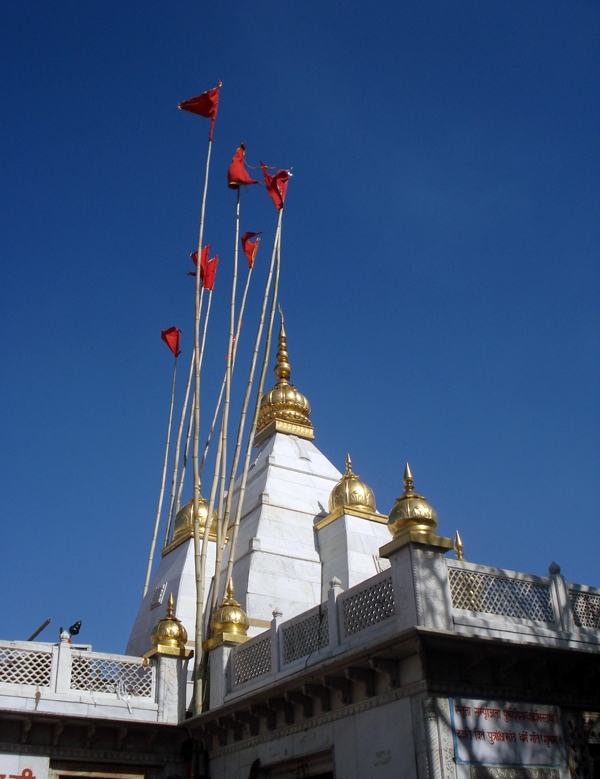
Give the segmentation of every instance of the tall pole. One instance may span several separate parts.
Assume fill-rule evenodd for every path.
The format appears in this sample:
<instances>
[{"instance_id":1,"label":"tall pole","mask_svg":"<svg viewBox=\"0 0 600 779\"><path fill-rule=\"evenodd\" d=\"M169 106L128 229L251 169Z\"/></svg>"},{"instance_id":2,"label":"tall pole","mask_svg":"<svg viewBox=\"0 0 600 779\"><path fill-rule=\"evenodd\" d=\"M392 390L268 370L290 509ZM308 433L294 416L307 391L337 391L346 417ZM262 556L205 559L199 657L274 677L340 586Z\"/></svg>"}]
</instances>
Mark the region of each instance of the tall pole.
<instances>
[{"instance_id":1,"label":"tall pole","mask_svg":"<svg viewBox=\"0 0 600 779\"><path fill-rule=\"evenodd\" d=\"M283 210L279 211L279 216L276 245L277 259L269 319L262 366L258 385L253 419L249 433L235 516L232 532L226 578L228 582L232 576L234 560L241 517L246 488L255 431L257 426L259 412L269 358L274 318L278 292L281 258L281 226ZM255 356L259 347L255 346ZM263 318L264 320L264 304L263 306Z\"/></svg>"},{"instance_id":2,"label":"tall pole","mask_svg":"<svg viewBox=\"0 0 600 779\"><path fill-rule=\"evenodd\" d=\"M200 418L200 342L201 286L200 269L207 193L212 141L212 132L209 136L198 238L198 266L196 275L195 302L194 349L195 359L194 410L193 465L193 522L194 544L195 551L199 551L200 547L199 528L199 496L200 492L199 477L199 462L198 457ZM199 707L197 713L201 710L202 692L201 666L202 658L202 636L201 625L196 624L195 637L194 680L194 706ZM196 598L200 600L200 611L202 607L203 589L203 575L197 563L195 567L196 589Z\"/></svg>"},{"instance_id":3,"label":"tall pole","mask_svg":"<svg viewBox=\"0 0 600 779\"><path fill-rule=\"evenodd\" d=\"M198 349L196 372L196 401L194 435L194 544L196 587L196 615L194 669L194 698L193 703L194 715L202 712L203 657L202 653L204 584L208 539L214 500L212 488L202 546L200 548L200 541L198 517L199 511L199 468L198 455L199 433L199 376L198 365L200 357ZM240 187L237 191L236 214L235 241L230 310L230 326L228 346L227 375L223 413L221 426L223 443L220 463L216 462L215 468L224 468L226 461L226 442L231 384L232 349L235 323L235 297L237 278L237 267L239 232L240 196Z\"/></svg>"},{"instance_id":4,"label":"tall pole","mask_svg":"<svg viewBox=\"0 0 600 779\"><path fill-rule=\"evenodd\" d=\"M158 530L164 495L170 440L173 413L178 359L178 355L175 355L171 397L168 427L167 432L162 474L157 510L146 573L143 591L142 601L144 599L148 591Z\"/></svg>"}]
</instances>

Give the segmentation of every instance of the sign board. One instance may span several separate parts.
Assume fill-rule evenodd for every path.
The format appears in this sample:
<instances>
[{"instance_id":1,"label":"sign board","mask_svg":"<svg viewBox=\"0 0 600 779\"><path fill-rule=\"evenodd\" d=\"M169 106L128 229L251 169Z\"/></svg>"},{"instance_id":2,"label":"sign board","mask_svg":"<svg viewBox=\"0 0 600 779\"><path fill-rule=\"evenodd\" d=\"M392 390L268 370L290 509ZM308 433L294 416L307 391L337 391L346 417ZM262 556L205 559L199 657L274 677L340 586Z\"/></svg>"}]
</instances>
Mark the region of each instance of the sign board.
<instances>
[{"instance_id":1,"label":"sign board","mask_svg":"<svg viewBox=\"0 0 600 779\"><path fill-rule=\"evenodd\" d=\"M515 766L560 766L566 764L566 752L558 707L544 705L459 698L450 698L450 703L455 755L457 764L477 764Z\"/></svg>"},{"instance_id":2,"label":"sign board","mask_svg":"<svg viewBox=\"0 0 600 779\"><path fill-rule=\"evenodd\" d=\"M0 779L48 779L49 765L49 757L43 757L0 753Z\"/></svg>"}]
</instances>

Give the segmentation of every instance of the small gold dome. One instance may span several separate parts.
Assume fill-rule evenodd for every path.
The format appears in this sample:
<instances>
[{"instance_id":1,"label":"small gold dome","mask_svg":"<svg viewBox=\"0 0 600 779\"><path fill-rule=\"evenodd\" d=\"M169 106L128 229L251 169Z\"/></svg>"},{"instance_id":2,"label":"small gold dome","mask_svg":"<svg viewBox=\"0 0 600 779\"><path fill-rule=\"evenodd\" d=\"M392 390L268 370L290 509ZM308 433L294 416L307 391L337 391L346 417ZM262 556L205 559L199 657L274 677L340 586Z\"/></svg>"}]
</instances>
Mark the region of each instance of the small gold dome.
<instances>
[{"instance_id":1,"label":"small gold dome","mask_svg":"<svg viewBox=\"0 0 600 779\"><path fill-rule=\"evenodd\" d=\"M174 601L172 592L169 597L166 617L161 618L153 630L151 636L151 641L154 647L158 649L162 648L184 650L187 640L187 632L179 619L174 616Z\"/></svg>"},{"instance_id":2,"label":"small gold dome","mask_svg":"<svg viewBox=\"0 0 600 779\"><path fill-rule=\"evenodd\" d=\"M180 508L176 515L174 524L173 543L183 540L193 535L193 497L190 501ZM201 538L206 524L208 513L208 505L206 499L200 495L199 498L199 529ZM216 534L217 512L213 509L212 519L209 530L209 540L216 540Z\"/></svg>"},{"instance_id":3,"label":"small gold dome","mask_svg":"<svg viewBox=\"0 0 600 779\"><path fill-rule=\"evenodd\" d=\"M388 522L388 529L395 539L404 529L420 533L434 533L438 525L438 518L436 512L431 505L427 503L425 498L414 492L413 487L413 479L409 464L407 462L404 474L405 491L396 501L389 515Z\"/></svg>"},{"instance_id":4,"label":"small gold dome","mask_svg":"<svg viewBox=\"0 0 600 779\"><path fill-rule=\"evenodd\" d=\"M233 580L229 579L226 594L221 604L212 616L211 623L213 638L224 633L228 633L242 636L246 636L249 625L249 621L246 614L234 597L234 591Z\"/></svg>"},{"instance_id":5,"label":"small gold dome","mask_svg":"<svg viewBox=\"0 0 600 779\"><path fill-rule=\"evenodd\" d=\"M271 430L267 431L266 428L272 425L272 432L279 430L310 439L314 438L314 432L310 419L310 404L307 398L294 387L289 381L291 370L286 342L286 335L282 316L279 338L279 344L274 371L277 379L277 384L262 396L258 416L255 445L270 435Z\"/></svg>"},{"instance_id":6,"label":"small gold dome","mask_svg":"<svg viewBox=\"0 0 600 779\"><path fill-rule=\"evenodd\" d=\"M333 489L329 498L329 513L331 514L338 507L346 506L366 509L372 512L376 511L375 497L372 489L366 484L359 479L359 477L352 472L352 463L349 453L346 460L346 472L341 479Z\"/></svg>"}]
</instances>

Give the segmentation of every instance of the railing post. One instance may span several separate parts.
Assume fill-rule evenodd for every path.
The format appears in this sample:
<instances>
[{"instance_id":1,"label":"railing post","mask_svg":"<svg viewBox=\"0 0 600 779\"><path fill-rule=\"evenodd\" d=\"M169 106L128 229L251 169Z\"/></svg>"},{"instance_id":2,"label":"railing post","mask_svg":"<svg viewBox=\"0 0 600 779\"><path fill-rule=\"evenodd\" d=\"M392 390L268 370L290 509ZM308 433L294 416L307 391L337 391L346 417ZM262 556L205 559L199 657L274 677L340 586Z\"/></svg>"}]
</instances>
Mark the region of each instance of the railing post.
<instances>
[{"instance_id":1,"label":"railing post","mask_svg":"<svg viewBox=\"0 0 600 779\"><path fill-rule=\"evenodd\" d=\"M567 585L562 575L560 566L556 563L552 562L548 569L553 585L551 588L551 595L554 607L557 614L557 623L560 628L565 631L572 632L574 628L573 614Z\"/></svg>"},{"instance_id":2,"label":"railing post","mask_svg":"<svg viewBox=\"0 0 600 779\"><path fill-rule=\"evenodd\" d=\"M60 643L58 647L56 678L56 684L55 691L58 693L67 693L70 691L71 675L72 649L69 643L69 632L63 631L60 636Z\"/></svg>"},{"instance_id":3,"label":"railing post","mask_svg":"<svg viewBox=\"0 0 600 779\"><path fill-rule=\"evenodd\" d=\"M272 613L273 618L271 622L271 673L274 674L278 673L282 665L282 659L280 655L279 626L282 620L283 615L280 609L276 607L276 608Z\"/></svg>"},{"instance_id":4,"label":"railing post","mask_svg":"<svg viewBox=\"0 0 600 779\"><path fill-rule=\"evenodd\" d=\"M329 647L337 647L340 643L343 626L340 626L337 604L337 598L343 591L340 580L335 576L329 583L330 588L328 592L328 613L329 635Z\"/></svg>"}]
</instances>

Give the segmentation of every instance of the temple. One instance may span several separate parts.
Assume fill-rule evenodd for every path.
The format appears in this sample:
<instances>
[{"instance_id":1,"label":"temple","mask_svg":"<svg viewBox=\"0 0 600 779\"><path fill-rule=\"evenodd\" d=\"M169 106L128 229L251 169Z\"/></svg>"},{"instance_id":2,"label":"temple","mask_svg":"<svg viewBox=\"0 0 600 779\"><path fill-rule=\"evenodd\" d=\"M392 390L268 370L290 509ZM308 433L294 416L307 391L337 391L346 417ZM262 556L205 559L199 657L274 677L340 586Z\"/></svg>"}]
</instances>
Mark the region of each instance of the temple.
<instances>
[{"instance_id":1,"label":"temple","mask_svg":"<svg viewBox=\"0 0 600 779\"><path fill-rule=\"evenodd\" d=\"M426 487L426 474L413 474L407 463L399 496L387 515L378 511L373 490L356 473L349 455L343 473L317 449L308 399L292 385L286 332L281 324L275 367L275 385L263 395L230 579L226 574L231 544L225 543L215 599L219 607L211 614L218 539L216 516L201 499L200 528L208 528L208 564L204 592L206 682L200 714L192 715L191 662L196 611L192 502L179 509L173 530L134 623L124 655L100 654L87 645L70 644L65 633L58 644L0 640L0 779L50 779L76 777L108 779L256 779L261 777L335 779L600 779L600 590L566 581L554 562L545 576L499 569L466 560L461 537L445 537L443 519L419 492ZM240 483L232 495L234 516Z\"/></svg>"}]
</instances>

